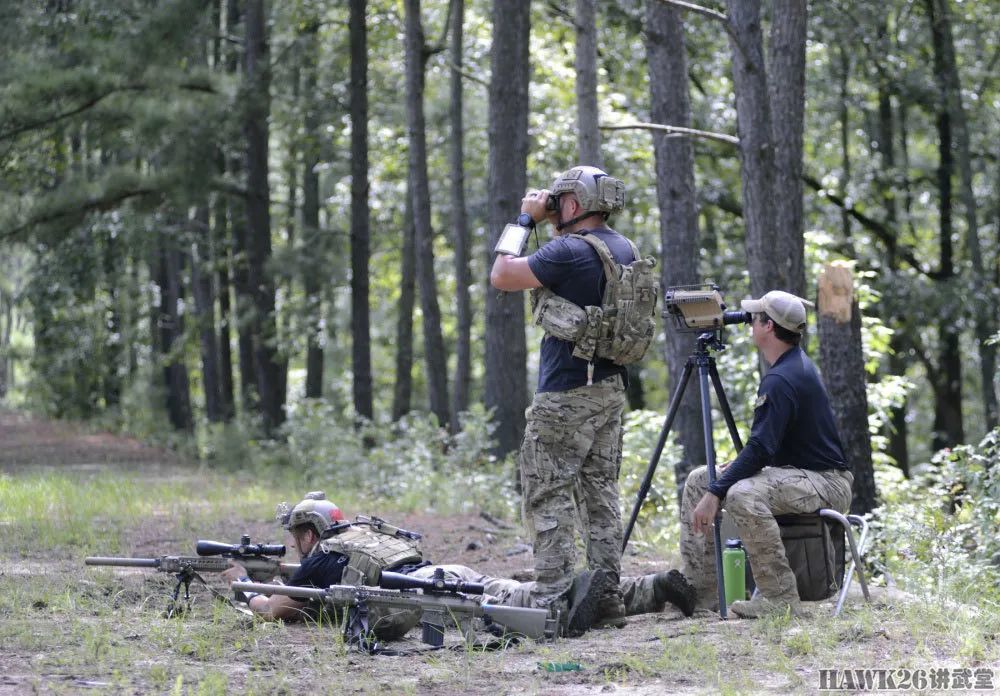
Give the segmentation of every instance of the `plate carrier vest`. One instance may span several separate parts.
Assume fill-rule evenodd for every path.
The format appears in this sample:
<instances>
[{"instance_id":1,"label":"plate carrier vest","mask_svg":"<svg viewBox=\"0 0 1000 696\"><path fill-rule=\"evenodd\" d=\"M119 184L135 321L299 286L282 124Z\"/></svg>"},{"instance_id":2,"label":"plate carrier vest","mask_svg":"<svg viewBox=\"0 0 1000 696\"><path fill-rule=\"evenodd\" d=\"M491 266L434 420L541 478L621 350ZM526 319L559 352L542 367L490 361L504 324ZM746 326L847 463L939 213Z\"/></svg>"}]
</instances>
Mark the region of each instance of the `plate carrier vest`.
<instances>
[{"instance_id":1,"label":"plate carrier vest","mask_svg":"<svg viewBox=\"0 0 1000 696\"><path fill-rule=\"evenodd\" d=\"M605 243L594 235L571 234L591 245L601 261L606 282L601 305L583 308L543 286L532 291L531 302L535 325L541 326L547 334L574 344L573 356L592 363L599 358L608 359L619 365L627 365L642 360L655 335L654 315L659 293L659 283L654 271L655 259L641 257L634 243L626 239L633 252L633 262L623 265L616 261Z\"/></svg>"},{"instance_id":2,"label":"plate carrier vest","mask_svg":"<svg viewBox=\"0 0 1000 696\"><path fill-rule=\"evenodd\" d=\"M379 578L382 570L410 563L419 563L423 560L418 541L396 535L392 532L380 530L369 524L361 522L353 522L347 528L320 542L319 547L323 553L337 552L348 557L347 566L344 570L341 583L347 585L378 586Z\"/></svg>"}]
</instances>

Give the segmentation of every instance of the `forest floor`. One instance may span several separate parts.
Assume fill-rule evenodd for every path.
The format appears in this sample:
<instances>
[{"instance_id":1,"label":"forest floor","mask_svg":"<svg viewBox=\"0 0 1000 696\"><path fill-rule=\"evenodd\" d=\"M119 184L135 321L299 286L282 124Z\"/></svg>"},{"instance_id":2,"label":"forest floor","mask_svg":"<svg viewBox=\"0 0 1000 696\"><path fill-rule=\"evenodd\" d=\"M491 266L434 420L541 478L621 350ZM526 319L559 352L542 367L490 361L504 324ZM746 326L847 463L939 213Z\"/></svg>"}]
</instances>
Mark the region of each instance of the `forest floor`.
<instances>
[{"instance_id":1,"label":"forest floor","mask_svg":"<svg viewBox=\"0 0 1000 696\"><path fill-rule=\"evenodd\" d=\"M0 694L47 693L297 693L316 690L329 693L496 694L588 694L813 693L825 686L845 686L842 676L823 678L821 671L863 669L904 670L991 669L991 679L1000 679L1000 648L995 634L972 631L976 607L934 607L896 595L868 606L855 595L840 618L833 618L829 602L810 606L810 617L720 621L717 614L702 612L687 620L676 610L630 618L626 628L595 630L580 638L540 644L529 641L496 653L468 650L454 633L446 641L451 650L423 652L418 632L390 647L416 652L405 656L369 656L347 651L335 629L299 624L270 624L246 618L192 584L193 610L183 618L163 619L162 610L174 585L173 578L147 570L84 568L84 555L131 555L192 554L195 537L234 540L245 531L261 541L277 541L278 529L262 512L281 488L248 481L246 475L214 473L136 441L0 410ZM383 516L425 534L424 555L439 562L461 563L495 575L530 577L532 560L518 524L484 516L379 510ZM666 569L677 559L628 554L624 571L634 574ZM575 671L547 671L547 665L579 665ZM156 499L135 513L135 497ZM221 589L217 576L205 580ZM246 505L234 491L246 491Z\"/></svg>"}]
</instances>

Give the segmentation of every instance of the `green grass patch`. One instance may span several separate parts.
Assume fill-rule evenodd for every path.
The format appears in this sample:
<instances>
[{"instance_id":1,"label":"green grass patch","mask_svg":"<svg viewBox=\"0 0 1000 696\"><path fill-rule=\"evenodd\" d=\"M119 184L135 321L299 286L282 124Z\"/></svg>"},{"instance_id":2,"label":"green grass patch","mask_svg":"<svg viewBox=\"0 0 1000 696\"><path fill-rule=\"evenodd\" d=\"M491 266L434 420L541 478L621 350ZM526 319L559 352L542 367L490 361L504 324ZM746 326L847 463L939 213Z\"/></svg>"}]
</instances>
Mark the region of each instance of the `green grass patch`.
<instances>
[{"instance_id":1,"label":"green grass patch","mask_svg":"<svg viewBox=\"0 0 1000 696\"><path fill-rule=\"evenodd\" d=\"M274 486L239 482L235 477L206 473L181 473L171 480L153 480L109 472L85 475L40 472L17 475L0 474L0 528L7 551L26 557L55 554L122 551L130 531L162 521L171 527L194 531L201 527L227 519L267 519L280 495Z\"/></svg>"}]
</instances>

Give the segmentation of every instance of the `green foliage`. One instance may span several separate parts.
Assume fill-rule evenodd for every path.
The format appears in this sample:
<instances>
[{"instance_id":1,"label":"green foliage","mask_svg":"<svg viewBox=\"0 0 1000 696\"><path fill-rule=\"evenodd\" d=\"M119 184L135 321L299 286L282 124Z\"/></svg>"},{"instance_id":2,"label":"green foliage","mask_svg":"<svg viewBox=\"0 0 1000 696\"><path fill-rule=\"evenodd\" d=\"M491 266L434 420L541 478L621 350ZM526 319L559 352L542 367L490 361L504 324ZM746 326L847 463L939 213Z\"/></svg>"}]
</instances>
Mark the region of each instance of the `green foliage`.
<instances>
[{"instance_id":1,"label":"green foliage","mask_svg":"<svg viewBox=\"0 0 1000 696\"><path fill-rule=\"evenodd\" d=\"M510 462L498 460L488 452L493 445L492 434L495 426L481 406L475 406L461 416L462 431L452 435L438 426L431 414L413 413L394 424L354 423L348 414L325 400L302 401L292 412L285 427L289 469L314 488L326 481L327 490L357 491L368 506L390 501L403 509L436 509L449 512L486 510L510 516L516 506Z\"/></svg>"},{"instance_id":2,"label":"green foliage","mask_svg":"<svg viewBox=\"0 0 1000 696\"><path fill-rule=\"evenodd\" d=\"M678 548L679 532L677 497L674 468L678 462L680 449L673 436L664 448L647 496L642 507L629 544L659 550ZM619 480L623 518L626 523L631 513L657 443L665 415L652 411L631 411L626 417L624 428L623 455Z\"/></svg>"},{"instance_id":3,"label":"green foliage","mask_svg":"<svg viewBox=\"0 0 1000 696\"><path fill-rule=\"evenodd\" d=\"M875 550L872 556L884 562L887 579L891 579L910 592L938 601L948 599L979 604L986 602L996 607L1000 599L1000 540L995 533L1000 520L1000 433L999 429L989 434L977 447L963 446L940 452L910 480L903 479L895 469L881 469L876 473L885 504L873 513Z\"/></svg>"}]
</instances>

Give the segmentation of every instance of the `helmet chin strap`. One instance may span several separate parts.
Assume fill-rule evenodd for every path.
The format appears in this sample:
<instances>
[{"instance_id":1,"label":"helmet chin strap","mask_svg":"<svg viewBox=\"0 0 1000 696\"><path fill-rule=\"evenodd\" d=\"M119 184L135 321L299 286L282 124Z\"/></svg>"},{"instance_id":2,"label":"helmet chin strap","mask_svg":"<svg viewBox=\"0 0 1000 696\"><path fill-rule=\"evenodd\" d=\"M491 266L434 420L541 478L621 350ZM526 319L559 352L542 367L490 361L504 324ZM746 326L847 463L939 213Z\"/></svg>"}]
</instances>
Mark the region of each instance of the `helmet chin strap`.
<instances>
[{"instance_id":1,"label":"helmet chin strap","mask_svg":"<svg viewBox=\"0 0 1000 696\"><path fill-rule=\"evenodd\" d=\"M571 219L571 220L563 222L560 221L556 226L557 231L561 231L566 228L576 224L578 222L592 216L602 216L605 220L607 219L601 211L588 211ZM560 219L561 217L561 210L560 212Z\"/></svg>"}]
</instances>

